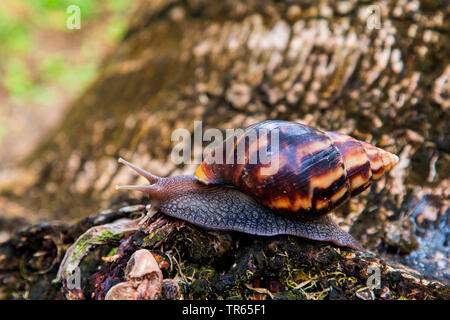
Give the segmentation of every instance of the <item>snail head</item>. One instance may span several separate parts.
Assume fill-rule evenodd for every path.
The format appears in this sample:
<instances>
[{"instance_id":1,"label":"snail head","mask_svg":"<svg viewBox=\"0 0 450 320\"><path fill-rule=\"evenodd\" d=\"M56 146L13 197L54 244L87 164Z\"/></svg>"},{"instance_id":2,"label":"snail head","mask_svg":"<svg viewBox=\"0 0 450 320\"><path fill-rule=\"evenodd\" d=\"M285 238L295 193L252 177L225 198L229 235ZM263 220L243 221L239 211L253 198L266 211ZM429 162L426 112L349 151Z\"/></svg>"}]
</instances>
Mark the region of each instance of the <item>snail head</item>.
<instances>
[{"instance_id":1,"label":"snail head","mask_svg":"<svg viewBox=\"0 0 450 320\"><path fill-rule=\"evenodd\" d=\"M116 190L131 190L140 191L145 193L149 195L151 199L157 199L159 192L159 187L158 183L162 181L163 178L156 176L145 170L127 161L122 158L118 158L118 162L125 165L130 168L136 172L140 175L147 179L150 185L115 185Z\"/></svg>"},{"instance_id":2,"label":"snail head","mask_svg":"<svg viewBox=\"0 0 450 320\"><path fill-rule=\"evenodd\" d=\"M195 177L186 175L165 178L156 176L137 166L119 157L118 162L127 166L148 180L150 184L148 185L116 185L116 190L133 190L142 192L148 194L153 204L157 205L159 201L169 200L174 197L180 194L184 194L187 190L193 190L203 189L207 186Z\"/></svg>"}]
</instances>

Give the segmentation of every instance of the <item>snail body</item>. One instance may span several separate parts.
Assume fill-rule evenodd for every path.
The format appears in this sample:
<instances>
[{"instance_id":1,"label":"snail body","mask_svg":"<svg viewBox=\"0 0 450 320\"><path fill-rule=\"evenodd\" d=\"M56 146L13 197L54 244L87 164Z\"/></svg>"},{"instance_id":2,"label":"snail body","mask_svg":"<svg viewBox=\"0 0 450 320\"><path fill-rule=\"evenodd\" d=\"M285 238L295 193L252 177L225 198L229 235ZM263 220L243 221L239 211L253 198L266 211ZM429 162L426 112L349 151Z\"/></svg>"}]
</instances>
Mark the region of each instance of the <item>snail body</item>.
<instances>
[{"instance_id":1,"label":"snail body","mask_svg":"<svg viewBox=\"0 0 450 320\"><path fill-rule=\"evenodd\" d=\"M284 121L265 121L246 128L241 134L228 139L210 154L197 169L194 176L179 176L164 178L157 177L121 159L118 161L132 168L151 183L147 186L117 186L121 189L139 190L148 194L154 206L163 213L209 229L235 231L264 236L286 234L298 236L314 240L325 241L363 251L362 246L349 234L338 227L328 213L349 199L365 190L377 179L398 162L398 157L386 151L346 135L335 132L325 132L299 123ZM260 159L263 151L270 154L270 162L264 162ZM264 132L264 135L254 135L255 132Z\"/></svg>"}]
</instances>

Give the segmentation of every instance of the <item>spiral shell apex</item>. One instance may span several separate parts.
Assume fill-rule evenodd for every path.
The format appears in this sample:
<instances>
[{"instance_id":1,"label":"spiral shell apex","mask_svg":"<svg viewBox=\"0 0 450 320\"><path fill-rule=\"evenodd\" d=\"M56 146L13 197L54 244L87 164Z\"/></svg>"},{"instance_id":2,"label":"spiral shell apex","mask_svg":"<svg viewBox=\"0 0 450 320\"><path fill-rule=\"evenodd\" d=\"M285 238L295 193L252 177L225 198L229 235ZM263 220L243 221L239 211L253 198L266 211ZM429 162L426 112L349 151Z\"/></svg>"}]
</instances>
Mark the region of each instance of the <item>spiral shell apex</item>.
<instances>
[{"instance_id":1,"label":"spiral shell apex","mask_svg":"<svg viewBox=\"0 0 450 320\"><path fill-rule=\"evenodd\" d=\"M293 215L314 216L326 214L350 198L360 193L369 187L373 181L378 179L398 162L397 156L365 142L357 140L347 135L335 132L325 132L299 123L283 121L265 121L247 128L239 135L227 139L222 146L214 150L196 170L195 175L205 183L232 186L254 198L262 204L279 212ZM270 154L270 163L260 161L263 154ZM277 169L269 174L265 173L271 165ZM243 155L240 160L238 155Z\"/></svg>"}]
</instances>

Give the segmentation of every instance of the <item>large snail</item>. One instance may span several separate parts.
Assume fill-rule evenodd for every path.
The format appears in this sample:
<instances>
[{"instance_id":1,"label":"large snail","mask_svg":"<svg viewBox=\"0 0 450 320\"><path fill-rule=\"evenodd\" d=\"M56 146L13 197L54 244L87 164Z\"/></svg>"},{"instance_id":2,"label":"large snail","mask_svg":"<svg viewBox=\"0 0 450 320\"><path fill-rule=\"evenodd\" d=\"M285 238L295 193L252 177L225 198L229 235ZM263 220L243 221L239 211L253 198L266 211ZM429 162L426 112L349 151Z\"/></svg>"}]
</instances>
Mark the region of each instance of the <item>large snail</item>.
<instances>
[{"instance_id":1,"label":"large snail","mask_svg":"<svg viewBox=\"0 0 450 320\"><path fill-rule=\"evenodd\" d=\"M128 166L147 179L151 185L145 186L117 186L116 188L142 191L148 194L154 207L165 214L208 229L234 231L266 236L285 234L321 241L325 241L359 250L364 250L360 244L349 234L341 229L327 213L367 188L399 161L397 156L367 143L336 132L325 132L299 123L283 121L265 121L246 128L240 136L231 137L224 142L222 147L214 150L197 169L194 176L179 176L164 178L158 177L122 159L118 161ZM252 155L264 150L270 154L272 161L277 163L276 170L268 174L263 170L269 168L273 163L250 162ZM217 159L218 151L224 151L231 138L231 153L222 152L224 161L211 161ZM266 135L258 135L256 140L247 139L250 132L259 132L265 130ZM244 161L238 161L236 154L243 149ZM249 143L239 143L249 140Z\"/></svg>"}]
</instances>

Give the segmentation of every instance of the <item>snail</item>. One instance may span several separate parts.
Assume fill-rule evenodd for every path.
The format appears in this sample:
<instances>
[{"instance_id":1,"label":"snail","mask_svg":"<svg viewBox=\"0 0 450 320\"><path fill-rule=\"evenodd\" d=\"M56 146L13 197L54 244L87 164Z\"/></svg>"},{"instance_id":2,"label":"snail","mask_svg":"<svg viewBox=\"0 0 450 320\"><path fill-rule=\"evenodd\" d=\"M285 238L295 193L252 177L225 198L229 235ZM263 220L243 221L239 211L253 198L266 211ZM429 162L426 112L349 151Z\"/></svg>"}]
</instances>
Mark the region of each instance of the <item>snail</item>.
<instances>
[{"instance_id":1,"label":"snail","mask_svg":"<svg viewBox=\"0 0 450 320\"><path fill-rule=\"evenodd\" d=\"M337 132L325 132L306 125L287 121L268 120L253 125L243 130L240 135L236 135L225 140L223 144L208 155L197 169L194 175L186 175L163 178L154 175L120 158L119 162L126 165L148 180L151 185L143 186L124 185L115 187L119 189L137 190L148 194L153 207L165 214L208 229L226 231L235 231L262 236L270 236L284 234L333 243L337 245L363 251L361 244L336 224L329 213L350 198L362 192L399 161L397 156L367 143ZM271 172L267 169L274 163L251 162L252 156L265 149L270 156L271 161L277 164ZM268 133L251 140L250 133L262 131ZM239 151L243 152L243 162L236 158ZM231 140L231 152L224 152Z\"/></svg>"}]
</instances>

